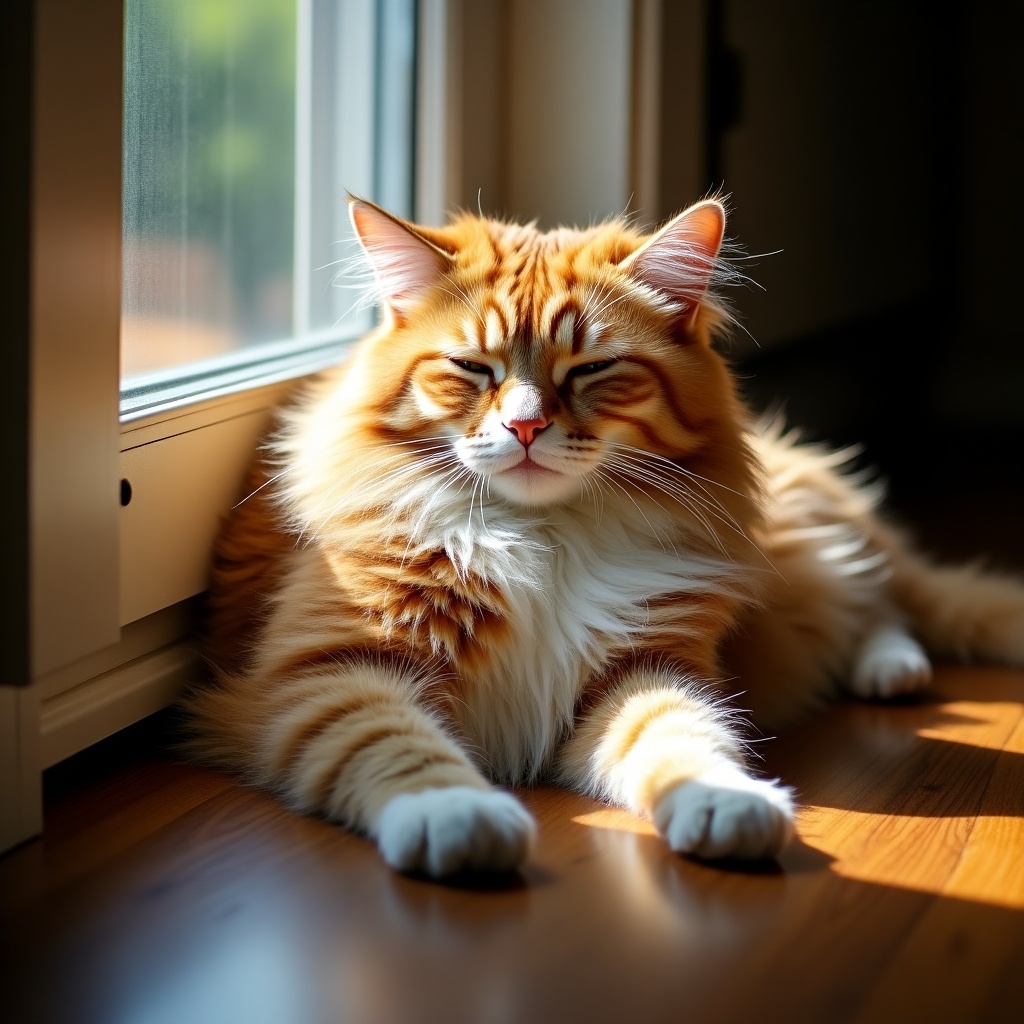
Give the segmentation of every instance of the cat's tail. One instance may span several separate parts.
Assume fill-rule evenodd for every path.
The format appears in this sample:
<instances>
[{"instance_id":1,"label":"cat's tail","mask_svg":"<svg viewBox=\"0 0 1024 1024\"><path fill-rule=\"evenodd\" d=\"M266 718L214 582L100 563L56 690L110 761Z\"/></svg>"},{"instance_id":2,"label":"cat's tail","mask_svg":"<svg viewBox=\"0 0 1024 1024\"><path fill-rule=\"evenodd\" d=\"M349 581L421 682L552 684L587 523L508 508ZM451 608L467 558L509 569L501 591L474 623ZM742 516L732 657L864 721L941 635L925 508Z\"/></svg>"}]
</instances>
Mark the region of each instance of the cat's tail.
<instances>
[{"instance_id":1,"label":"cat's tail","mask_svg":"<svg viewBox=\"0 0 1024 1024\"><path fill-rule=\"evenodd\" d=\"M916 553L903 550L894 561L894 572L890 584L892 595L910 619L913 632L930 652L941 657L993 662L1024 666L1024 581L987 570L976 564L952 567L935 565Z\"/></svg>"}]
</instances>

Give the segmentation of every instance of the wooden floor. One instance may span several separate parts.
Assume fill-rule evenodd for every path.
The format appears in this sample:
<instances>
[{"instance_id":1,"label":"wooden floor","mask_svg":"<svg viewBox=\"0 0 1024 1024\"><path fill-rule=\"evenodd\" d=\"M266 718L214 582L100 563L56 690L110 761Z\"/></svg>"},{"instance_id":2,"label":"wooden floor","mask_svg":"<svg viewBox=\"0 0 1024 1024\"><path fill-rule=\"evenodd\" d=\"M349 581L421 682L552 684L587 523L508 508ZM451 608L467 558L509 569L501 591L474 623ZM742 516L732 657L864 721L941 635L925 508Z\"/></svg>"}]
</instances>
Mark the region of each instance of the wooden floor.
<instances>
[{"instance_id":1,"label":"wooden floor","mask_svg":"<svg viewBox=\"0 0 1024 1024\"><path fill-rule=\"evenodd\" d=\"M440 885L390 872L366 841L316 819L301 818L223 775L122 744L107 763L52 778L45 835L1 860L3 1021L81 1024L252 1024L470 1022L485 1024L565 1022L760 1021L1020 1021L1024 970L1024 673L998 669L943 668L931 697L897 706L850 703L830 710L792 734L763 745L766 769L796 785L802 802L798 841L775 863L755 869L698 863L669 854L646 823L581 797L546 788L522 794L540 822L540 846L526 871L495 884Z\"/></svg>"}]
</instances>

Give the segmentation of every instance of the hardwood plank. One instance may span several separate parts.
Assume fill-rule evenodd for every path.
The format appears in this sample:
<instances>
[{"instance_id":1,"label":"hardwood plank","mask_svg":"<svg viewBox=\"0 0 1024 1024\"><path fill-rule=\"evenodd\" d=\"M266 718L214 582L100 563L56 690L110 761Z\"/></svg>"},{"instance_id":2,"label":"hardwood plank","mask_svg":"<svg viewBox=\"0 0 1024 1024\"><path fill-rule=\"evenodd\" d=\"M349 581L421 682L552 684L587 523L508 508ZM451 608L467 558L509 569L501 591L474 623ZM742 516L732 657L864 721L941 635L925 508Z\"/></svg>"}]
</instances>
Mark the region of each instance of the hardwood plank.
<instances>
[{"instance_id":1,"label":"hardwood plank","mask_svg":"<svg viewBox=\"0 0 1024 1024\"><path fill-rule=\"evenodd\" d=\"M71 805L46 820L47 841L31 843L10 854L0 875L0 902L12 903L39 898L43 892L59 887L105 864L133 845L231 785L231 780L222 774L185 765L151 762L118 775L90 794L90 800ZM96 804L111 809L99 817L96 813Z\"/></svg>"},{"instance_id":2,"label":"hardwood plank","mask_svg":"<svg viewBox=\"0 0 1024 1024\"><path fill-rule=\"evenodd\" d=\"M240 786L223 775L149 756L133 759L50 808L45 838L0 860L4 990L16 1023L107 1024L114 1022L415 1022L713 1021L1008 1020L1019 1011L1019 971L1024 965L1024 824L1024 674L1000 669L941 669L933 697L896 706L843 704L766 746L766 770L794 782L805 802L798 842L769 866L708 865L670 855L647 823L578 795L543 787L521 794L541 825L536 856L522 873L496 880L465 879L445 886L390 872L366 840L322 821L293 815L270 797Z\"/></svg>"},{"instance_id":3,"label":"hardwood plank","mask_svg":"<svg viewBox=\"0 0 1024 1024\"><path fill-rule=\"evenodd\" d=\"M876 1020L881 1009L902 1006L926 1019L1019 1019L1019 1013L991 998L1001 979L1011 974L1017 987L1024 960L1024 902L1024 715L1017 714L1017 724L996 761L983 797L981 810L943 891L947 898L936 902L909 936L864 1008L863 1021ZM1008 908L1019 913L980 913L960 901ZM912 1007L907 1005L906 992L919 992ZM954 985L935 980L954 977ZM1008 718L1014 711L1008 706Z\"/></svg>"},{"instance_id":4,"label":"hardwood plank","mask_svg":"<svg viewBox=\"0 0 1024 1024\"><path fill-rule=\"evenodd\" d=\"M1017 725L996 761L983 798L981 811L967 845L945 890L946 895L983 901L1024 910L1024 705L1018 705ZM1011 856L993 857L993 851L1005 851Z\"/></svg>"}]
</instances>

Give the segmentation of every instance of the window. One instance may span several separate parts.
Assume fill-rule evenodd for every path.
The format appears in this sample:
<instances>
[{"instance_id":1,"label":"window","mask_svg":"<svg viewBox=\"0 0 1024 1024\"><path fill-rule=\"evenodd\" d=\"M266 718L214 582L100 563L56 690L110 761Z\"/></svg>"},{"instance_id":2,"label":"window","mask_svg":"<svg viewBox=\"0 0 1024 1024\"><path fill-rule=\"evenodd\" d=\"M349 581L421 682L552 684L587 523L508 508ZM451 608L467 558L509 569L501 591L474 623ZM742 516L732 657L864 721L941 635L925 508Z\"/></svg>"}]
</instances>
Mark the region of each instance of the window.
<instances>
[{"instance_id":1,"label":"window","mask_svg":"<svg viewBox=\"0 0 1024 1024\"><path fill-rule=\"evenodd\" d=\"M415 2L406 0L127 0L125 14L121 380L121 419L126 422L194 400L308 372L338 360L340 344L368 330L371 315L344 279L344 269L355 253L344 190L376 199L402 215L412 214Z\"/></svg>"}]
</instances>

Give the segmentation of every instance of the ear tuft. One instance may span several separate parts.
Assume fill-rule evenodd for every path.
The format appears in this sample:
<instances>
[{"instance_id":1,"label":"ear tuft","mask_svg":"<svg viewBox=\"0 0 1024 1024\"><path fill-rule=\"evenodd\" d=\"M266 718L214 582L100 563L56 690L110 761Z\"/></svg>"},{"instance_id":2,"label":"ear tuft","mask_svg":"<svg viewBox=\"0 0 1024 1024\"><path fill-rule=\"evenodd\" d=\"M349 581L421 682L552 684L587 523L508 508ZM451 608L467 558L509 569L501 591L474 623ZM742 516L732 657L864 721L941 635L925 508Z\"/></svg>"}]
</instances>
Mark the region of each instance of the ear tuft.
<instances>
[{"instance_id":1,"label":"ear tuft","mask_svg":"<svg viewBox=\"0 0 1024 1024\"><path fill-rule=\"evenodd\" d=\"M417 232L414 226L361 199L351 198L349 205L350 217L356 234L374 270L382 297L397 314L407 315L452 266L452 257Z\"/></svg>"},{"instance_id":2,"label":"ear tuft","mask_svg":"<svg viewBox=\"0 0 1024 1024\"><path fill-rule=\"evenodd\" d=\"M683 211L660 229L622 264L623 269L635 280L653 289L684 308L688 327L692 324L712 278L723 239L725 224L725 210L718 200L706 200Z\"/></svg>"}]
</instances>

